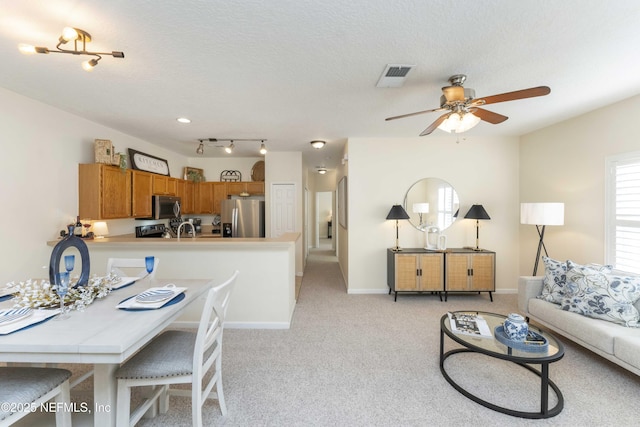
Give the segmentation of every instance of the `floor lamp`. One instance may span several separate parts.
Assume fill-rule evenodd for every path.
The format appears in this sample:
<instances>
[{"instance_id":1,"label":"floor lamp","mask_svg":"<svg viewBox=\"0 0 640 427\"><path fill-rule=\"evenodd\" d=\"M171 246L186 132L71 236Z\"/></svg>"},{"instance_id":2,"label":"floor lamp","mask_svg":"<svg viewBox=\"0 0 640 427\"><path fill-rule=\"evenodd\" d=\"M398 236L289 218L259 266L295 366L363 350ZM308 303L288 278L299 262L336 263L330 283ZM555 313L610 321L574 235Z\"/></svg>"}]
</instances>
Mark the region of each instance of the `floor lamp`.
<instances>
[{"instance_id":1,"label":"floor lamp","mask_svg":"<svg viewBox=\"0 0 640 427\"><path fill-rule=\"evenodd\" d=\"M471 219L476 219L476 246L474 250L478 251L482 250L479 247L479 220L487 220L491 219L490 217L482 205L474 204L467 213L464 218Z\"/></svg>"},{"instance_id":2,"label":"floor lamp","mask_svg":"<svg viewBox=\"0 0 640 427\"><path fill-rule=\"evenodd\" d=\"M539 236L538 247L532 276L536 276L539 261L542 249L544 253L548 258L548 253L543 240L546 225L564 225L564 203L521 203L521 224L535 225Z\"/></svg>"},{"instance_id":3,"label":"floor lamp","mask_svg":"<svg viewBox=\"0 0 640 427\"><path fill-rule=\"evenodd\" d=\"M396 236L396 246L391 250L396 251L401 251L401 248L399 246L398 221L402 219L409 219L409 216L401 205L393 205L386 218L388 220L395 220Z\"/></svg>"}]
</instances>

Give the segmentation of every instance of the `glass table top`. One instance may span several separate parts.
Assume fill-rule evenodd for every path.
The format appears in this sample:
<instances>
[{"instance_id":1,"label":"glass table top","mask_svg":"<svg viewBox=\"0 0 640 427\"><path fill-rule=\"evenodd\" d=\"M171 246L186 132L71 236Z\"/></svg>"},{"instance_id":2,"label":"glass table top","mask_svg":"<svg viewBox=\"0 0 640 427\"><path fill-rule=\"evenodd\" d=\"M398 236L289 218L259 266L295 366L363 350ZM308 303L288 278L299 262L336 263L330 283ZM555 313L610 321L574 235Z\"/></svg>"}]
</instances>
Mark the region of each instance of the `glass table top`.
<instances>
[{"instance_id":1,"label":"glass table top","mask_svg":"<svg viewBox=\"0 0 640 427\"><path fill-rule=\"evenodd\" d=\"M456 332L452 330L451 323L447 314L443 315L441 319L441 330L458 343L473 350L505 359L528 361L553 361L562 358L564 354L564 346L553 335L533 325L529 325L529 329L545 337L548 341L548 348L544 351L527 351L511 348L497 340L495 337L495 328L502 325L506 318L504 315L493 313L477 311L455 311L454 314L471 314L480 316L487 322L491 335L490 337L476 336Z\"/></svg>"}]
</instances>

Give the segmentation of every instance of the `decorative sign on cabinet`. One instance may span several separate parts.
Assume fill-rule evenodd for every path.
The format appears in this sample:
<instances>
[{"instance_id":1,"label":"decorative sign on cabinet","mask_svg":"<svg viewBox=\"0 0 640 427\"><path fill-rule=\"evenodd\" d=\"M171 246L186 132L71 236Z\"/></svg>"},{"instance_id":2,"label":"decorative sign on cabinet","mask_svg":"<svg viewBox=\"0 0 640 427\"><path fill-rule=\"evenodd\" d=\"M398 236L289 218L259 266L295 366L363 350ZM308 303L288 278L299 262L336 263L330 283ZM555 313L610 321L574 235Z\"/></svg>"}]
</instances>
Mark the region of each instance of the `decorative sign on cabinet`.
<instances>
[{"instance_id":1,"label":"decorative sign on cabinet","mask_svg":"<svg viewBox=\"0 0 640 427\"><path fill-rule=\"evenodd\" d=\"M389 287L389 293L394 292L394 302L399 292L436 293L441 297L441 292L445 292L445 302L449 293L460 292L488 292L492 302L492 294L495 290L495 252L487 251L477 251L461 248L452 248L445 251L438 251L419 248L405 248L400 252L387 249L387 283Z\"/></svg>"}]
</instances>

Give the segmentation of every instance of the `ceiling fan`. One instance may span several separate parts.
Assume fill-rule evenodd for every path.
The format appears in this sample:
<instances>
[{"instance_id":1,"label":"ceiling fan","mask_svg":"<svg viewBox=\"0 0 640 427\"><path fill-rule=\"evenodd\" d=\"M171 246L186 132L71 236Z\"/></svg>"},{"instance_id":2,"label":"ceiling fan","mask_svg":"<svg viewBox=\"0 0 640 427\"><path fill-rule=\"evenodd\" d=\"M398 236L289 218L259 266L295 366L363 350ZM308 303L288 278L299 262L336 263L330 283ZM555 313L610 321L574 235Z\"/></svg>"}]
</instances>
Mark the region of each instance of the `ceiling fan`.
<instances>
[{"instance_id":1,"label":"ceiling fan","mask_svg":"<svg viewBox=\"0 0 640 427\"><path fill-rule=\"evenodd\" d=\"M551 92L548 86L541 86L480 98L475 98L475 90L462 87L467 77L463 74L455 74L448 79L451 85L442 88L443 94L440 99L440 108L427 110L386 118L386 121L398 119L431 112L437 112L446 111L419 135L422 136L429 135L438 127L449 132L459 133L470 129L482 120L492 124L498 124L506 121L508 117L479 107L485 105L547 95Z\"/></svg>"}]
</instances>

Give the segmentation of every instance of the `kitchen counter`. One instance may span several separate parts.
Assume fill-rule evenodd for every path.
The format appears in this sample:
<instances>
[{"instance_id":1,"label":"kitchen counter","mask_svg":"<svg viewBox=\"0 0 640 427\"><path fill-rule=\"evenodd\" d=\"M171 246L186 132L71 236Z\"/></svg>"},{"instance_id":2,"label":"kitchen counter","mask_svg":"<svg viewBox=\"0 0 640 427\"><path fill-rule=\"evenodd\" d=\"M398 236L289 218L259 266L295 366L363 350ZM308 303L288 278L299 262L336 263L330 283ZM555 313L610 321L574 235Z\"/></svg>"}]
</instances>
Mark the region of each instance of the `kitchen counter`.
<instances>
[{"instance_id":1,"label":"kitchen counter","mask_svg":"<svg viewBox=\"0 0 640 427\"><path fill-rule=\"evenodd\" d=\"M295 305L295 245L300 233L289 233L277 238L227 238L215 237L211 234L206 237L166 238L136 238L134 234L109 237L85 241L89 250L92 274L104 275L108 258L142 258L149 255L156 256L159 260L156 279L161 282L163 278L198 279L213 279L220 284L236 270L240 271L227 313L226 327L276 329L289 328ZM180 319L177 326L195 326L202 306L195 302L191 310ZM49 246L55 246L60 240L47 242Z\"/></svg>"}]
</instances>

